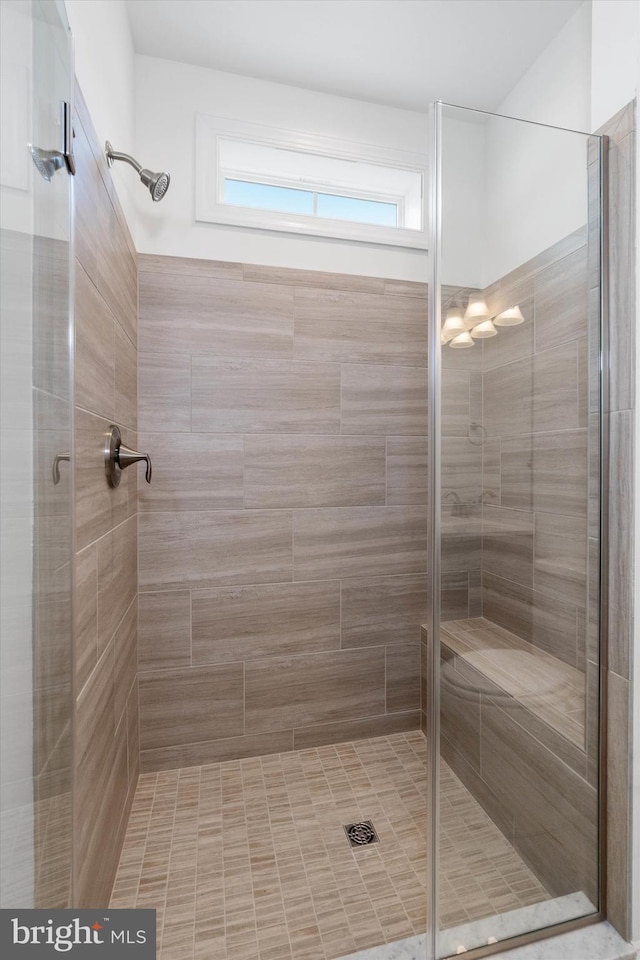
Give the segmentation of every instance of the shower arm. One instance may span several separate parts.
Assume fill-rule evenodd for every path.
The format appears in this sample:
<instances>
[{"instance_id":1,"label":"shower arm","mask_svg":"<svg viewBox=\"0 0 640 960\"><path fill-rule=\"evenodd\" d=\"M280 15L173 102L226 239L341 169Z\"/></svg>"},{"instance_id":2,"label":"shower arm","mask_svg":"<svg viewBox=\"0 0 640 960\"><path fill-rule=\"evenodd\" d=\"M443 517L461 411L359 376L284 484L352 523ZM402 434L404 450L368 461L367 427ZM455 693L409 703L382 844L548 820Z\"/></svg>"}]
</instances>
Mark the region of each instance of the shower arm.
<instances>
[{"instance_id":1,"label":"shower arm","mask_svg":"<svg viewBox=\"0 0 640 960\"><path fill-rule=\"evenodd\" d=\"M111 143L107 140L106 145L106 153L108 164L110 167L114 160L121 160L126 162L129 164L140 174L143 168L133 157L125 153L113 150Z\"/></svg>"}]
</instances>

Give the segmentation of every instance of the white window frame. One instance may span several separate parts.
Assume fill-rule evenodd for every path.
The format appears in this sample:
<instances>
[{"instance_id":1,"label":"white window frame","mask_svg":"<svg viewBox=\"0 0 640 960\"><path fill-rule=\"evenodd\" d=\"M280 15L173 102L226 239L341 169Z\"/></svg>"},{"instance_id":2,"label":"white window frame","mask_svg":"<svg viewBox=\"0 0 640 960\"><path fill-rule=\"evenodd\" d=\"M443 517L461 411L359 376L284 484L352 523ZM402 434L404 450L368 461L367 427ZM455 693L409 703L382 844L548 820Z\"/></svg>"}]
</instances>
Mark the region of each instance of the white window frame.
<instances>
[{"instance_id":1,"label":"white window frame","mask_svg":"<svg viewBox=\"0 0 640 960\"><path fill-rule=\"evenodd\" d=\"M195 219L200 221L372 243L421 249L427 249L427 223L426 198L427 169L425 156L363 143L339 140L234 120L196 114L196 186ZM226 138L334 158L352 160L411 171L420 174L422 189L422 229L409 229L401 226L391 227L245 207L221 202L224 176L251 182L255 177L244 171L221 170L219 142ZM352 191L319 182L313 185L296 180L290 181L256 173L255 181L334 195L356 196ZM397 203L399 222L403 222L404 211L401 197L358 191L357 196L366 199Z\"/></svg>"}]
</instances>

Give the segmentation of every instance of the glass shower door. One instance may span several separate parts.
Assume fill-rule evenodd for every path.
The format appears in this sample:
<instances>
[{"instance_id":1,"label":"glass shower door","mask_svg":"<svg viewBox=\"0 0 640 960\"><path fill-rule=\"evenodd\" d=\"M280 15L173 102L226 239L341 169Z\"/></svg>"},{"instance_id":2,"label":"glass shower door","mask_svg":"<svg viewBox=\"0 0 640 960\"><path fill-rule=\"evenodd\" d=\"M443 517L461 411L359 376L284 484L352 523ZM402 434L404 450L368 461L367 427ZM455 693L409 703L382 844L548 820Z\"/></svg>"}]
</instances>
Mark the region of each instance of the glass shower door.
<instances>
[{"instance_id":1,"label":"glass shower door","mask_svg":"<svg viewBox=\"0 0 640 960\"><path fill-rule=\"evenodd\" d=\"M2 625L1 713L2 813L1 903L3 907L66 907L70 901L71 857L71 819L72 607L71 603L72 505L72 346L70 318L70 181L64 157L64 102L70 102L72 75L68 29L61 3L2 0L2 130L0 184L2 399L1 415Z\"/></svg>"},{"instance_id":2,"label":"glass shower door","mask_svg":"<svg viewBox=\"0 0 640 960\"><path fill-rule=\"evenodd\" d=\"M601 138L440 104L435 107L438 181L434 203L439 226L434 259L432 360L434 356L433 477L436 582L430 646L431 739L440 749L434 796L434 871L437 922L430 941L436 957L449 957L598 913L599 903L599 675L600 437Z\"/></svg>"}]
</instances>

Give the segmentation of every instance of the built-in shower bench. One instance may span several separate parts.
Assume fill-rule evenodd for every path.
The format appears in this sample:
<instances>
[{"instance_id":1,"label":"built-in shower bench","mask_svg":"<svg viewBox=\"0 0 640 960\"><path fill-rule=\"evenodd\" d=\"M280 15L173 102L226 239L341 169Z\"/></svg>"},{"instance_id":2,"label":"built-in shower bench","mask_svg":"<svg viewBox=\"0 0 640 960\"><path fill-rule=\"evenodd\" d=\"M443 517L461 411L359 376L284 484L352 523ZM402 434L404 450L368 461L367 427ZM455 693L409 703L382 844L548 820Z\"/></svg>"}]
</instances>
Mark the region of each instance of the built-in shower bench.
<instances>
[{"instance_id":1,"label":"built-in shower bench","mask_svg":"<svg viewBox=\"0 0 640 960\"><path fill-rule=\"evenodd\" d=\"M585 673L562 661L485 618L472 618L441 623L441 643L443 659L449 661L456 655L502 692L501 701L511 698L574 744L583 748L585 735ZM487 686L483 692L492 695L492 687Z\"/></svg>"}]
</instances>

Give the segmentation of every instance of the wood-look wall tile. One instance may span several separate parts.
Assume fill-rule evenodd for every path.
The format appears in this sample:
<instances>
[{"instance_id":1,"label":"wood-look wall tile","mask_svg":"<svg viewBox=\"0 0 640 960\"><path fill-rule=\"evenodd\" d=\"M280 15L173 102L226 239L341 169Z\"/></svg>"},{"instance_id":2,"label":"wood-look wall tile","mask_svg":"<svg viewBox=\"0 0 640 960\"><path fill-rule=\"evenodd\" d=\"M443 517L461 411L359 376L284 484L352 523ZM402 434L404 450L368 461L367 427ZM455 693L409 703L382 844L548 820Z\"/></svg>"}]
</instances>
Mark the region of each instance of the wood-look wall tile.
<instances>
[{"instance_id":1,"label":"wood-look wall tile","mask_svg":"<svg viewBox=\"0 0 640 960\"><path fill-rule=\"evenodd\" d=\"M482 447L465 437L443 437L441 444L441 492L443 503L452 507L457 502L469 503L473 500L477 500L481 496L483 487L482 472Z\"/></svg>"},{"instance_id":2,"label":"wood-look wall tile","mask_svg":"<svg viewBox=\"0 0 640 960\"><path fill-rule=\"evenodd\" d=\"M569 256L555 262L537 275L534 282L535 314L535 342L537 351L556 347L563 342L576 340L586 335L587 329L587 302L588 286L587 249L586 244Z\"/></svg>"},{"instance_id":3,"label":"wood-look wall tile","mask_svg":"<svg viewBox=\"0 0 640 960\"><path fill-rule=\"evenodd\" d=\"M29 360L28 374L35 387L61 398L69 399L69 245L67 241L35 235L32 241L31 256L32 271L27 281L23 274L22 283L32 284L32 308L27 315L31 337L29 344L31 355ZM24 298L24 286L16 292L12 291L14 281L13 276L9 281L10 303ZM7 285L6 281L7 268L3 262L3 292Z\"/></svg>"},{"instance_id":4,"label":"wood-look wall tile","mask_svg":"<svg viewBox=\"0 0 640 960\"><path fill-rule=\"evenodd\" d=\"M493 370L516 361L524 360L531 357L534 352L534 301L532 296L525 298L519 298L520 289L519 284L505 289L508 296L502 296L493 301L494 305L490 307L491 311L509 309L501 305L506 303L510 306L519 305L526 322L510 327L498 327L498 335L494 337L483 341L482 353L483 369L485 378L490 377Z\"/></svg>"},{"instance_id":5,"label":"wood-look wall tile","mask_svg":"<svg viewBox=\"0 0 640 960\"><path fill-rule=\"evenodd\" d=\"M408 365L427 365L427 323L425 303L417 299L295 287L295 314L294 355L297 359Z\"/></svg>"},{"instance_id":6,"label":"wood-look wall tile","mask_svg":"<svg viewBox=\"0 0 640 960\"><path fill-rule=\"evenodd\" d=\"M330 508L294 511L294 580L331 579L335 577L370 576L425 572L427 564L427 518L425 508L408 506L377 507Z\"/></svg>"},{"instance_id":7,"label":"wood-look wall tile","mask_svg":"<svg viewBox=\"0 0 640 960\"><path fill-rule=\"evenodd\" d=\"M98 639L97 603L98 591L97 568L97 549L94 543L76 555L75 562L76 583L75 590L75 646L76 690L81 691L97 661Z\"/></svg>"},{"instance_id":8,"label":"wood-look wall tile","mask_svg":"<svg viewBox=\"0 0 640 960\"><path fill-rule=\"evenodd\" d=\"M556 433L534 435L533 440L533 510L549 513L556 513L568 516L586 517L588 485L587 430L569 430Z\"/></svg>"},{"instance_id":9,"label":"wood-look wall tile","mask_svg":"<svg viewBox=\"0 0 640 960\"><path fill-rule=\"evenodd\" d=\"M500 443L500 489L501 506L516 509L531 510L533 505L533 443L531 435L510 439L503 439Z\"/></svg>"},{"instance_id":10,"label":"wood-look wall tile","mask_svg":"<svg viewBox=\"0 0 640 960\"><path fill-rule=\"evenodd\" d=\"M482 535L482 570L528 586L533 586L534 515L530 513L492 506L485 504L483 510Z\"/></svg>"},{"instance_id":11,"label":"wood-look wall tile","mask_svg":"<svg viewBox=\"0 0 640 960\"><path fill-rule=\"evenodd\" d=\"M160 670L191 666L191 598L189 590L173 590L140 594L138 599L139 615L138 660L140 671Z\"/></svg>"},{"instance_id":12,"label":"wood-look wall tile","mask_svg":"<svg viewBox=\"0 0 640 960\"><path fill-rule=\"evenodd\" d=\"M403 297L414 297L426 300L428 295L428 284L423 282L394 279L385 279L384 284L384 289L385 295L389 295Z\"/></svg>"},{"instance_id":13,"label":"wood-look wall tile","mask_svg":"<svg viewBox=\"0 0 640 960\"><path fill-rule=\"evenodd\" d=\"M75 429L75 469L76 491L75 503L77 548L82 549L124 521L129 515L136 502L136 479L132 470L124 471L120 485L116 488L110 488L106 481L104 463L104 444L111 422L76 408Z\"/></svg>"},{"instance_id":14,"label":"wood-look wall tile","mask_svg":"<svg viewBox=\"0 0 640 960\"><path fill-rule=\"evenodd\" d=\"M146 773L222 762L289 751L293 749L293 731L289 730L221 739L148 749L141 752L141 772Z\"/></svg>"},{"instance_id":15,"label":"wood-look wall tile","mask_svg":"<svg viewBox=\"0 0 640 960\"><path fill-rule=\"evenodd\" d=\"M537 352L533 361L533 431L537 432L573 429L579 427L578 384L578 353L576 341L570 341L548 350Z\"/></svg>"},{"instance_id":16,"label":"wood-look wall tile","mask_svg":"<svg viewBox=\"0 0 640 960\"><path fill-rule=\"evenodd\" d=\"M512 809L505 803L503 798L496 796L492 788L479 774L466 757L449 738L443 735L441 743L442 758L466 788L479 803L505 837L512 843L514 831L514 821Z\"/></svg>"},{"instance_id":17,"label":"wood-look wall tile","mask_svg":"<svg viewBox=\"0 0 640 960\"><path fill-rule=\"evenodd\" d=\"M482 445L482 485L484 502L496 505L501 505L501 439L487 440Z\"/></svg>"},{"instance_id":18,"label":"wood-look wall tile","mask_svg":"<svg viewBox=\"0 0 640 960\"><path fill-rule=\"evenodd\" d=\"M137 677L132 687L127 704L127 749L128 769L129 791L133 797L140 772L139 716L138 682Z\"/></svg>"},{"instance_id":19,"label":"wood-look wall tile","mask_svg":"<svg viewBox=\"0 0 640 960\"><path fill-rule=\"evenodd\" d=\"M343 648L413 643L419 638L421 625L427 618L427 602L428 580L424 574L415 576L379 577L369 579L343 580L341 588L342 634L342 644Z\"/></svg>"},{"instance_id":20,"label":"wood-look wall tile","mask_svg":"<svg viewBox=\"0 0 640 960\"><path fill-rule=\"evenodd\" d=\"M608 913L611 921L625 938L629 936L631 920L629 839L631 774L630 766L631 712L632 695L629 681L613 673L609 673L607 732L607 752L608 756L607 771L607 891Z\"/></svg>"},{"instance_id":21,"label":"wood-look wall tile","mask_svg":"<svg viewBox=\"0 0 640 960\"><path fill-rule=\"evenodd\" d=\"M186 277L203 278L210 278L243 281L243 264L232 262L148 254L138 254L138 267L139 273L163 276L170 274Z\"/></svg>"},{"instance_id":22,"label":"wood-look wall tile","mask_svg":"<svg viewBox=\"0 0 640 960\"><path fill-rule=\"evenodd\" d=\"M441 401L441 425L442 435L446 437L467 437L469 432L470 412L470 378L479 374L447 368L442 370Z\"/></svg>"},{"instance_id":23,"label":"wood-look wall tile","mask_svg":"<svg viewBox=\"0 0 640 960\"><path fill-rule=\"evenodd\" d=\"M97 545L98 551L98 632L99 654L105 648L137 593L137 535L136 518L132 517L101 538Z\"/></svg>"},{"instance_id":24,"label":"wood-look wall tile","mask_svg":"<svg viewBox=\"0 0 640 960\"><path fill-rule=\"evenodd\" d=\"M115 419L119 426L127 426L135 431L137 427L137 351L128 337L117 323L115 329Z\"/></svg>"},{"instance_id":25,"label":"wood-look wall tile","mask_svg":"<svg viewBox=\"0 0 640 960\"><path fill-rule=\"evenodd\" d=\"M328 722L361 718L384 713L385 693L385 648L371 648L364 650L345 650L311 654L294 657L274 657L245 663L245 725L247 733L257 733Z\"/></svg>"},{"instance_id":26,"label":"wood-look wall tile","mask_svg":"<svg viewBox=\"0 0 640 960\"><path fill-rule=\"evenodd\" d=\"M281 433L287 432L336 434L340 432L340 368L339 364L268 360L227 360L195 355L192 359L192 427L194 431L209 432L253 433L258 432Z\"/></svg>"},{"instance_id":27,"label":"wood-look wall tile","mask_svg":"<svg viewBox=\"0 0 640 960\"><path fill-rule=\"evenodd\" d=\"M245 471L245 508L274 508L366 505L385 504L385 442L383 438L352 437L248 436L244 439Z\"/></svg>"},{"instance_id":28,"label":"wood-look wall tile","mask_svg":"<svg viewBox=\"0 0 640 960\"><path fill-rule=\"evenodd\" d=\"M293 344L293 291L291 287L273 284L251 283L220 279L191 272L186 274L166 273L140 273L140 347L146 351L208 354L217 357L261 357L274 359L291 357Z\"/></svg>"},{"instance_id":29,"label":"wood-look wall tile","mask_svg":"<svg viewBox=\"0 0 640 960\"><path fill-rule=\"evenodd\" d=\"M609 640L609 670L626 679L630 678L634 614L633 590L634 548L633 525L630 521L634 511L634 415L632 411L616 411L609 414L609 495L611 507L609 517L609 569L608 574Z\"/></svg>"},{"instance_id":30,"label":"wood-look wall tile","mask_svg":"<svg viewBox=\"0 0 640 960\"><path fill-rule=\"evenodd\" d=\"M137 291L137 265L136 258L129 245L128 238L117 213L111 201L101 190L98 194L98 209L97 286L114 316L133 344L137 345L138 302Z\"/></svg>"},{"instance_id":31,"label":"wood-look wall tile","mask_svg":"<svg viewBox=\"0 0 640 960\"><path fill-rule=\"evenodd\" d=\"M135 597L118 626L114 635L114 712L115 724L116 728L124 717L126 723L126 710L131 690L136 679L138 655L138 640L137 636L138 620L138 605Z\"/></svg>"},{"instance_id":32,"label":"wood-look wall tile","mask_svg":"<svg viewBox=\"0 0 640 960\"><path fill-rule=\"evenodd\" d=\"M420 729L420 711L412 710L406 712L382 715L363 719L321 724L296 728L294 732L294 749L299 750L313 748L331 744L383 736Z\"/></svg>"},{"instance_id":33,"label":"wood-look wall tile","mask_svg":"<svg viewBox=\"0 0 640 960\"><path fill-rule=\"evenodd\" d=\"M593 337L583 338L577 342L578 395L577 400L578 427L587 427L589 413L591 409L591 400L596 384L599 379L597 367L594 371L590 354L595 351L593 344ZM593 324L589 323L590 329ZM594 383L594 374L596 383Z\"/></svg>"},{"instance_id":34,"label":"wood-look wall tile","mask_svg":"<svg viewBox=\"0 0 640 960\"><path fill-rule=\"evenodd\" d=\"M286 268L249 264L244 264L243 268L245 281L288 284L295 286L378 294L383 294L385 289L385 282L382 278L290 268Z\"/></svg>"},{"instance_id":35,"label":"wood-look wall tile","mask_svg":"<svg viewBox=\"0 0 640 960\"><path fill-rule=\"evenodd\" d=\"M480 676L475 681L473 667L465 674L459 673L457 669L460 659L454 656L446 659L441 665L440 682L440 694L441 698L440 717L442 736L448 739L464 757L467 762L479 773L480 769L480 690L487 687Z\"/></svg>"},{"instance_id":36,"label":"wood-look wall tile","mask_svg":"<svg viewBox=\"0 0 640 960\"><path fill-rule=\"evenodd\" d=\"M413 437L387 437L386 456L386 501L388 505L417 504L428 504L428 445L427 438Z\"/></svg>"},{"instance_id":37,"label":"wood-look wall tile","mask_svg":"<svg viewBox=\"0 0 640 960\"><path fill-rule=\"evenodd\" d=\"M408 643L394 644L386 648L386 713L401 712L420 709L420 639Z\"/></svg>"},{"instance_id":38,"label":"wood-look wall tile","mask_svg":"<svg viewBox=\"0 0 640 960\"><path fill-rule=\"evenodd\" d=\"M191 358L187 355L173 355L157 353L147 353L141 351L138 356L138 413L140 430L147 432L189 432L191 428Z\"/></svg>"},{"instance_id":39,"label":"wood-look wall tile","mask_svg":"<svg viewBox=\"0 0 640 960\"><path fill-rule=\"evenodd\" d=\"M239 662L206 667L177 669L157 673L142 673L139 678L141 729L141 751L157 748L243 735L243 665Z\"/></svg>"},{"instance_id":40,"label":"wood-look wall tile","mask_svg":"<svg viewBox=\"0 0 640 960\"><path fill-rule=\"evenodd\" d=\"M342 433L364 435L427 435L427 371L420 368L386 365L346 364L342 365Z\"/></svg>"},{"instance_id":41,"label":"wood-look wall tile","mask_svg":"<svg viewBox=\"0 0 640 960\"><path fill-rule=\"evenodd\" d=\"M76 332L75 379L76 404L104 417L113 417L115 412L115 322L111 312L80 264L76 261L75 277L76 283L74 299Z\"/></svg>"},{"instance_id":42,"label":"wood-look wall tile","mask_svg":"<svg viewBox=\"0 0 640 960\"><path fill-rule=\"evenodd\" d=\"M153 464L153 479L151 484L145 483L142 470L139 479L139 510L147 511L209 510L243 508L243 437L188 433L145 433L139 436L140 449L149 453Z\"/></svg>"},{"instance_id":43,"label":"wood-look wall tile","mask_svg":"<svg viewBox=\"0 0 640 960\"><path fill-rule=\"evenodd\" d=\"M193 592L193 664L197 664L307 653L338 648L340 644L340 581L325 581L316 583L284 583Z\"/></svg>"},{"instance_id":44,"label":"wood-look wall tile","mask_svg":"<svg viewBox=\"0 0 640 960\"><path fill-rule=\"evenodd\" d=\"M576 605L567 600L534 591L529 587L487 572L483 572L483 613L485 617L569 664L575 666L577 661L577 628Z\"/></svg>"},{"instance_id":45,"label":"wood-look wall tile","mask_svg":"<svg viewBox=\"0 0 640 960\"><path fill-rule=\"evenodd\" d=\"M259 583L292 580L292 516L290 511L169 512L140 514L140 555L139 572L140 586L150 589L220 586L242 583Z\"/></svg>"},{"instance_id":46,"label":"wood-look wall tile","mask_svg":"<svg viewBox=\"0 0 640 960\"><path fill-rule=\"evenodd\" d=\"M634 405L636 390L636 372L633 345L635 341L636 296L634 284L628 279L635 275L635 257L636 243L634 219L632 213L635 209L636 187L636 135L635 130L621 141L609 144L609 308L611 329L616 332L609 340L609 368L616 373L609 381L609 410L631 409Z\"/></svg>"},{"instance_id":47,"label":"wood-look wall tile","mask_svg":"<svg viewBox=\"0 0 640 960\"><path fill-rule=\"evenodd\" d=\"M75 255L93 283L97 284L97 198L101 183L99 171L82 124L76 114L74 118L74 127L75 135L73 147L76 164L76 173L74 179L74 215L75 237Z\"/></svg>"},{"instance_id":48,"label":"wood-look wall tile","mask_svg":"<svg viewBox=\"0 0 640 960\"><path fill-rule=\"evenodd\" d=\"M535 539L534 584L536 590L542 593L554 595L569 600L584 610L586 601L587 535L585 519L555 514L551 515L538 512L535 516Z\"/></svg>"},{"instance_id":49,"label":"wood-look wall tile","mask_svg":"<svg viewBox=\"0 0 640 960\"><path fill-rule=\"evenodd\" d=\"M441 621L465 619L469 616L469 575L467 571L443 574L441 586Z\"/></svg>"},{"instance_id":50,"label":"wood-look wall tile","mask_svg":"<svg viewBox=\"0 0 640 960\"><path fill-rule=\"evenodd\" d=\"M483 423L490 437L506 437L531 433L532 428L533 408L533 365L531 359L524 359L497 367L483 376Z\"/></svg>"}]
</instances>

